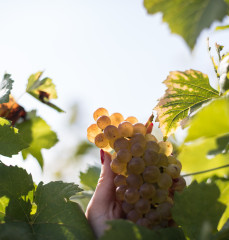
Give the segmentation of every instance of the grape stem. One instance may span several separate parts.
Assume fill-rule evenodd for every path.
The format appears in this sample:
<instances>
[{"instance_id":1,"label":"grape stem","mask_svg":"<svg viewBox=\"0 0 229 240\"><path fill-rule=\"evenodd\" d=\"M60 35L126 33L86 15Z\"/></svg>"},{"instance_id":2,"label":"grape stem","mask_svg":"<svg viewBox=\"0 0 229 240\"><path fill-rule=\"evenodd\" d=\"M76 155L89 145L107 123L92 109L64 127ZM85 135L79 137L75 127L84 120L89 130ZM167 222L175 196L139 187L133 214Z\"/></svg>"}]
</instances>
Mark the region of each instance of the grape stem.
<instances>
[{"instance_id":1,"label":"grape stem","mask_svg":"<svg viewBox=\"0 0 229 240\"><path fill-rule=\"evenodd\" d=\"M188 174L182 175L182 177L186 177L194 175L202 174L208 172L213 171L224 168L229 167L229 164L225 165L219 167L206 170L196 172Z\"/></svg>"}]
</instances>

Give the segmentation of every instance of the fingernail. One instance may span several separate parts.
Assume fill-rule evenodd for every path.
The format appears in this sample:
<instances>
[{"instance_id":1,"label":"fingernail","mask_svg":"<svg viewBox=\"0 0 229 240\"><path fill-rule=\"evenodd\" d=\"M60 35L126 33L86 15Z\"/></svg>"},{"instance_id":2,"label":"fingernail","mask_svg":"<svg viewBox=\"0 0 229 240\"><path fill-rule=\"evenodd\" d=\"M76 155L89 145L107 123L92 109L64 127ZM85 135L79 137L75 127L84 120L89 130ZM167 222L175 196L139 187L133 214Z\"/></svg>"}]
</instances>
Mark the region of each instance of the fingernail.
<instances>
[{"instance_id":1,"label":"fingernail","mask_svg":"<svg viewBox=\"0 0 229 240\"><path fill-rule=\"evenodd\" d=\"M100 153L101 159L101 163L103 166L104 162L104 152L101 148Z\"/></svg>"},{"instance_id":2,"label":"fingernail","mask_svg":"<svg viewBox=\"0 0 229 240\"><path fill-rule=\"evenodd\" d=\"M153 127L154 124L153 123L149 124Z\"/></svg>"}]
</instances>

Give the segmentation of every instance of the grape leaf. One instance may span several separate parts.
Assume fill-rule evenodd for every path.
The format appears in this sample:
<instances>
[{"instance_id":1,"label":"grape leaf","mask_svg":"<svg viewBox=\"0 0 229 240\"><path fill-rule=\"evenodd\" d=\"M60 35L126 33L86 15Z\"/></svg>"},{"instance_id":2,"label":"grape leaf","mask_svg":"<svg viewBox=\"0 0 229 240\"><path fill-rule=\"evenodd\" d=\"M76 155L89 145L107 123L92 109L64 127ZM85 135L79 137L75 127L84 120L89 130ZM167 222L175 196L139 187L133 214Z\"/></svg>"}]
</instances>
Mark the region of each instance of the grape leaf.
<instances>
[{"instance_id":1,"label":"grape leaf","mask_svg":"<svg viewBox=\"0 0 229 240\"><path fill-rule=\"evenodd\" d=\"M220 93L223 94L227 91L229 90L229 53L223 55L219 63L217 72L218 72L219 77L219 81Z\"/></svg>"},{"instance_id":2,"label":"grape leaf","mask_svg":"<svg viewBox=\"0 0 229 240\"><path fill-rule=\"evenodd\" d=\"M64 111L49 101L51 99L56 99L57 97L55 86L50 78L45 78L41 80L40 79L43 72L38 72L36 73L31 75L28 80L26 91L27 92L35 98L41 102L60 112L64 112Z\"/></svg>"},{"instance_id":3,"label":"grape leaf","mask_svg":"<svg viewBox=\"0 0 229 240\"><path fill-rule=\"evenodd\" d=\"M49 149L55 145L58 141L58 140L57 136L55 132L51 130L50 126L41 118L39 117L35 117L33 118L16 125L21 133L23 138L25 142L29 144L29 148L23 150L22 153L23 159L27 158L28 154L30 154L37 159L42 169L43 167L43 157L41 151L41 149L46 148L44 149Z\"/></svg>"},{"instance_id":4,"label":"grape leaf","mask_svg":"<svg viewBox=\"0 0 229 240\"><path fill-rule=\"evenodd\" d=\"M181 229L177 228L168 228L155 231L150 230L146 228L139 226L129 221L125 220L115 220L113 221L109 221L108 224L109 224L109 228L105 231L104 235L99 239L102 240L125 240L129 239L134 240L165 240L185 240L184 234L183 233Z\"/></svg>"},{"instance_id":5,"label":"grape leaf","mask_svg":"<svg viewBox=\"0 0 229 240\"><path fill-rule=\"evenodd\" d=\"M174 132L180 125L180 121L187 117L189 113L197 109L204 103L214 98L218 97L218 92L210 86L208 77L207 75L195 70L188 70L184 72L175 71L170 73L170 74L164 82L167 87L167 89L164 95L159 101L155 109L157 111L159 123L164 136L166 137Z\"/></svg>"},{"instance_id":6,"label":"grape leaf","mask_svg":"<svg viewBox=\"0 0 229 240\"><path fill-rule=\"evenodd\" d=\"M227 221L220 232L219 232L214 236L213 240L228 240L229 238L229 218Z\"/></svg>"},{"instance_id":7,"label":"grape leaf","mask_svg":"<svg viewBox=\"0 0 229 240\"><path fill-rule=\"evenodd\" d=\"M225 209L225 205L221 203L217 200L220 196L220 192L217 186L213 183L209 184L203 182L199 184L196 182L194 182L189 186L181 193L176 193L174 199L174 205L172 209L172 213L173 217L177 224L181 226L185 233L185 235L191 239L201 239L201 235L210 236L217 232L217 226L220 219ZM209 237L204 238L209 240Z\"/></svg>"},{"instance_id":8,"label":"grape leaf","mask_svg":"<svg viewBox=\"0 0 229 240\"><path fill-rule=\"evenodd\" d=\"M1 197L0 200L0 223L4 222L5 213L5 209L7 206L9 202L9 198L5 197Z\"/></svg>"},{"instance_id":9,"label":"grape leaf","mask_svg":"<svg viewBox=\"0 0 229 240\"><path fill-rule=\"evenodd\" d=\"M0 154L8 157L12 157L12 155L18 154L19 151L28 147L29 146L24 140L22 137L21 133L19 133L17 128L12 127L10 122L7 120L0 117Z\"/></svg>"},{"instance_id":10,"label":"grape leaf","mask_svg":"<svg viewBox=\"0 0 229 240\"><path fill-rule=\"evenodd\" d=\"M76 151L74 155L76 156L74 157L77 157L81 155L83 155L87 153L88 153L89 150L94 147L94 145L90 143L87 142L89 141L83 141L79 143L76 149Z\"/></svg>"},{"instance_id":11,"label":"grape leaf","mask_svg":"<svg viewBox=\"0 0 229 240\"><path fill-rule=\"evenodd\" d=\"M147 10L149 14L154 14L158 12L162 12L163 16L163 21L168 23L172 33L180 34L183 38L191 49L193 49L195 45L197 38L200 34L203 29L208 28L216 20L221 20L227 15L228 11L228 7L226 3L222 0L167 0L144 0L144 5Z\"/></svg>"},{"instance_id":12,"label":"grape leaf","mask_svg":"<svg viewBox=\"0 0 229 240\"><path fill-rule=\"evenodd\" d=\"M217 26L215 29L216 31L220 30L224 30L229 28L229 25L226 25L222 26Z\"/></svg>"},{"instance_id":13,"label":"grape leaf","mask_svg":"<svg viewBox=\"0 0 229 240\"><path fill-rule=\"evenodd\" d=\"M178 158L181 161L182 165L182 170L187 173L202 171L219 167L228 164L229 154L220 154L216 156L213 158L208 158L207 155L210 149L215 149L217 146L214 138L209 138L197 141L196 141L192 144L187 145L183 145L180 151ZM203 174L193 175L192 177L197 180L200 181L212 176L216 174L219 176L224 176L225 174L229 174L229 168L222 168L215 171L213 171L207 172Z\"/></svg>"},{"instance_id":14,"label":"grape leaf","mask_svg":"<svg viewBox=\"0 0 229 240\"><path fill-rule=\"evenodd\" d=\"M229 149L229 134L226 134L226 135L216 138L216 143L217 147L216 148L209 151L208 154L210 156L214 156L221 153L223 154L228 153Z\"/></svg>"},{"instance_id":15,"label":"grape leaf","mask_svg":"<svg viewBox=\"0 0 229 240\"><path fill-rule=\"evenodd\" d=\"M95 190L100 174L100 168L95 166L91 166L93 167L89 167L85 173L81 172L80 173L80 180L81 184L82 184L93 190Z\"/></svg>"},{"instance_id":16,"label":"grape leaf","mask_svg":"<svg viewBox=\"0 0 229 240\"><path fill-rule=\"evenodd\" d=\"M12 89L12 85L14 81L11 79L11 75L9 74L4 74L4 76L1 82L0 83L0 104L3 103L5 103L9 101L9 98L10 92Z\"/></svg>"}]
</instances>

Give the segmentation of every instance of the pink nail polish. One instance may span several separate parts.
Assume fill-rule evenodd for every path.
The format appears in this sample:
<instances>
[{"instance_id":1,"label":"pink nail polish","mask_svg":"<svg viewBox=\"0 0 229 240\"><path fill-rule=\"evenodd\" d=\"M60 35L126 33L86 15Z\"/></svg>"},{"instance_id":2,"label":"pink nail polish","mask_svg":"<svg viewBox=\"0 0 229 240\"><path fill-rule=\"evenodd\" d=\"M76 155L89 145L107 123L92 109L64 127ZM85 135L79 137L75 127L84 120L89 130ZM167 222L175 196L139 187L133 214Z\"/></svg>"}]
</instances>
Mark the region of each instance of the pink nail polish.
<instances>
[{"instance_id":1,"label":"pink nail polish","mask_svg":"<svg viewBox=\"0 0 229 240\"><path fill-rule=\"evenodd\" d=\"M101 148L100 153L101 159L101 163L103 166L104 162L104 152Z\"/></svg>"}]
</instances>

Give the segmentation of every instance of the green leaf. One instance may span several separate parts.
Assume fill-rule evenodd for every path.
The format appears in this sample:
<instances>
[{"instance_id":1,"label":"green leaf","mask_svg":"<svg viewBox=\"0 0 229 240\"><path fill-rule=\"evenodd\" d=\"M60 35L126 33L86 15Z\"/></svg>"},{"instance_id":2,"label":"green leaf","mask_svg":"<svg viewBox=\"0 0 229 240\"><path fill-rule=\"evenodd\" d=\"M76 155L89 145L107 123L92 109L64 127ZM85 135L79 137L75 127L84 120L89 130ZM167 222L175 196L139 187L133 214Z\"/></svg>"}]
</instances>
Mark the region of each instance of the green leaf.
<instances>
[{"instance_id":1,"label":"green leaf","mask_svg":"<svg viewBox=\"0 0 229 240\"><path fill-rule=\"evenodd\" d=\"M81 155L83 155L87 153L88 153L89 150L94 147L94 145L90 143L87 142L89 141L82 141L77 147L75 154L75 157L77 157Z\"/></svg>"},{"instance_id":2,"label":"green leaf","mask_svg":"<svg viewBox=\"0 0 229 240\"><path fill-rule=\"evenodd\" d=\"M210 27L212 23L216 20L221 21L227 15L228 11L228 7L226 3L222 0L167 0L144 0L144 5L147 10L149 14L154 14L158 12L162 12L163 16L163 21L168 23L172 33L180 34L192 50L196 43L197 38L200 34L203 29Z\"/></svg>"},{"instance_id":3,"label":"green leaf","mask_svg":"<svg viewBox=\"0 0 229 240\"><path fill-rule=\"evenodd\" d=\"M95 166L92 166L87 169L86 173L80 172L80 180L81 184L82 184L93 190L95 190L100 174L100 168Z\"/></svg>"},{"instance_id":4,"label":"green leaf","mask_svg":"<svg viewBox=\"0 0 229 240\"><path fill-rule=\"evenodd\" d=\"M19 133L17 128L12 127L10 122L7 120L3 118L0 118L0 155L3 155L8 157L12 157L12 155L18 154L19 151L28 147L29 146L24 140L22 137L21 133Z\"/></svg>"},{"instance_id":5,"label":"green leaf","mask_svg":"<svg viewBox=\"0 0 229 240\"><path fill-rule=\"evenodd\" d=\"M11 75L9 74L4 74L4 76L1 82L0 83L0 104L8 102L9 100L10 91L12 90L12 85L14 81L11 79Z\"/></svg>"},{"instance_id":6,"label":"green leaf","mask_svg":"<svg viewBox=\"0 0 229 240\"><path fill-rule=\"evenodd\" d=\"M194 111L198 108L204 103L214 98L218 97L218 92L210 86L208 77L207 75L195 70L190 70L183 72L175 71L170 73L170 74L164 82L167 87L165 94L159 101L155 109L157 111L159 123L164 136L166 137L174 132L180 125L180 121L186 118L190 112Z\"/></svg>"},{"instance_id":7,"label":"green leaf","mask_svg":"<svg viewBox=\"0 0 229 240\"><path fill-rule=\"evenodd\" d=\"M196 141L192 144L182 146L178 158L181 161L182 165L182 170L187 173L190 173L202 171L219 167L228 164L229 154L220 154L213 158L208 158L207 155L210 149L215 149L217 146L214 138L207 138L209 139L205 139L197 141ZM200 181L212 176L216 174L219 176L223 177L225 174L229 174L229 168L222 168L215 171L211 171L203 174L193 175L192 177L197 180Z\"/></svg>"},{"instance_id":8,"label":"green leaf","mask_svg":"<svg viewBox=\"0 0 229 240\"><path fill-rule=\"evenodd\" d=\"M41 102L60 112L64 112L64 111L49 101L51 99L56 99L57 97L55 86L50 78L45 78L41 80L40 79L43 72L38 72L36 73L31 75L28 80L26 91L27 92L35 98Z\"/></svg>"},{"instance_id":9,"label":"green leaf","mask_svg":"<svg viewBox=\"0 0 229 240\"><path fill-rule=\"evenodd\" d=\"M110 225L108 229L100 239L101 240L128 240L126 239L136 240L185 240L184 234L183 233L181 229L177 228L168 228L155 231L153 231L143 227L141 227L133 223L126 220L116 220L112 221L109 221L108 224Z\"/></svg>"},{"instance_id":10,"label":"green leaf","mask_svg":"<svg viewBox=\"0 0 229 240\"><path fill-rule=\"evenodd\" d=\"M44 149L49 149L55 145L58 141L58 140L57 136L55 132L51 130L50 126L41 118L39 117L35 117L31 119L24 121L24 122L17 125L22 135L24 140L29 144L29 148L23 150L22 153L23 159L27 158L28 154L30 154L37 159L41 167L42 169L43 167L43 157L41 151L41 149L46 148Z\"/></svg>"},{"instance_id":11,"label":"green leaf","mask_svg":"<svg viewBox=\"0 0 229 240\"><path fill-rule=\"evenodd\" d=\"M214 240L228 240L229 238L229 220L228 220L223 227L222 230L215 235Z\"/></svg>"},{"instance_id":12,"label":"green leaf","mask_svg":"<svg viewBox=\"0 0 229 240\"><path fill-rule=\"evenodd\" d=\"M224 30L229 28L229 25L226 25L222 26L217 26L215 29L216 31L220 30Z\"/></svg>"},{"instance_id":13,"label":"green leaf","mask_svg":"<svg viewBox=\"0 0 229 240\"><path fill-rule=\"evenodd\" d=\"M229 132L229 98L223 97L221 98L215 99L215 100L211 102L195 115L192 120L190 126L187 137L186 138L185 142L193 141L199 138L203 138L218 137L225 134Z\"/></svg>"},{"instance_id":14,"label":"green leaf","mask_svg":"<svg viewBox=\"0 0 229 240\"><path fill-rule=\"evenodd\" d=\"M229 53L223 55L221 59L220 60L217 72L219 76L219 80L220 94L222 94L226 93L229 89Z\"/></svg>"},{"instance_id":15,"label":"green leaf","mask_svg":"<svg viewBox=\"0 0 229 240\"><path fill-rule=\"evenodd\" d=\"M207 155L214 156L218 154L223 154L228 153L229 149L229 134L227 134L221 137L216 138L216 143L217 147L216 148L209 151Z\"/></svg>"},{"instance_id":16,"label":"green leaf","mask_svg":"<svg viewBox=\"0 0 229 240\"><path fill-rule=\"evenodd\" d=\"M220 219L225 209L225 205L221 203L217 200L220 196L220 192L218 188L215 184L208 184L203 182L199 184L197 182L193 182L190 186L185 189L182 193L176 193L174 199L174 205L172 209L172 214L174 219L177 224L181 226L187 236L191 239L199 239L204 236L208 239L210 239L205 236L209 236L217 232L217 226Z\"/></svg>"},{"instance_id":17,"label":"green leaf","mask_svg":"<svg viewBox=\"0 0 229 240\"><path fill-rule=\"evenodd\" d=\"M0 223L4 222L5 213L5 209L7 206L9 202L9 198L5 197L1 197L0 200Z\"/></svg>"}]
</instances>

